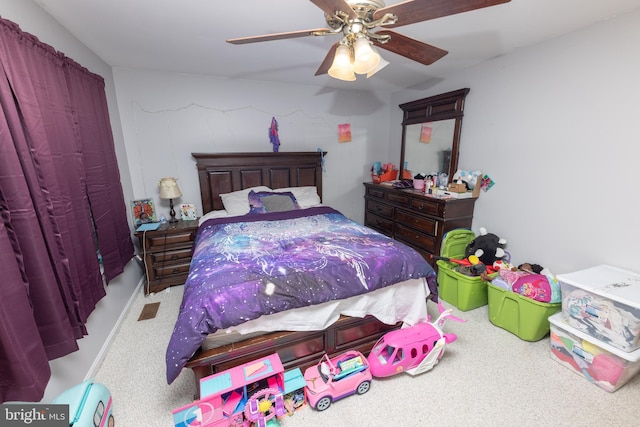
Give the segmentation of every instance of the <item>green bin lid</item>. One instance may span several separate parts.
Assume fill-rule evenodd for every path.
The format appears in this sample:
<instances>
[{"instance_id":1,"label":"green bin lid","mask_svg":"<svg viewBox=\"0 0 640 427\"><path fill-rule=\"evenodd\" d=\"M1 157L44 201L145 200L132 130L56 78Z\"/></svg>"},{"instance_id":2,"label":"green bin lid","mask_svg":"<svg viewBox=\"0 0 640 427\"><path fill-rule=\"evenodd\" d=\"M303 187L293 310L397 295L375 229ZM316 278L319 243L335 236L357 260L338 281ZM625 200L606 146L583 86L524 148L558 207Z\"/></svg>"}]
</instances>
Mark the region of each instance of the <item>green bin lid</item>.
<instances>
[{"instance_id":1,"label":"green bin lid","mask_svg":"<svg viewBox=\"0 0 640 427\"><path fill-rule=\"evenodd\" d=\"M475 239L475 233L469 229L460 228L449 231L445 235L441 247L441 256L456 259L464 259L466 248L471 241Z\"/></svg>"}]
</instances>

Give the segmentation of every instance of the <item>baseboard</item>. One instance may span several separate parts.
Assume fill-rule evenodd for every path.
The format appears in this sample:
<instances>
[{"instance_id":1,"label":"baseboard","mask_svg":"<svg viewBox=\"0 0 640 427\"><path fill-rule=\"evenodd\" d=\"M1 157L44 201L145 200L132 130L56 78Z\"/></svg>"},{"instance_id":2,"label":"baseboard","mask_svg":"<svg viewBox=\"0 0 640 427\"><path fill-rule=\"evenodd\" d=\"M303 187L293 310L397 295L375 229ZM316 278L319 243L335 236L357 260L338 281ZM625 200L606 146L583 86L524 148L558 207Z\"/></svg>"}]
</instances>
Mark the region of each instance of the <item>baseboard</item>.
<instances>
[{"instance_id":1,"label":"baseboard","mask_svg":"<svg viewBox=\"0 0 640 427\"><path fill-rule=\"evenodd\" d=\"M146 277L142 275L134 291L119 316L101 348L89 369L84 379L87 380L95 377L114 339L118 332L123 321L135 299L146 281Z\"/></svg>"}]
</instances>

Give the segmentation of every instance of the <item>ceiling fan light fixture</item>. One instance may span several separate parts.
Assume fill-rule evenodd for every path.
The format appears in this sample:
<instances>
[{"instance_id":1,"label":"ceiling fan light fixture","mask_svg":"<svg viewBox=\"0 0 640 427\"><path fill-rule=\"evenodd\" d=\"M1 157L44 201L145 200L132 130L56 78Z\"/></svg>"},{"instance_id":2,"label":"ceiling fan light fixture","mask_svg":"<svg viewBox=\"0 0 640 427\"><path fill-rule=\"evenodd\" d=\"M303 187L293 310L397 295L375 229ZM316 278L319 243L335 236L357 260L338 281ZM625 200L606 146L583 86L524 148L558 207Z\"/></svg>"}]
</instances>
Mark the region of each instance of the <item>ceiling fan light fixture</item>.
<instances>
[{"instance_id":1,"label":"ceiling fan light fixture","mask_svg":"<svg viewBox=\"0 0 640 427\"><path fill-rule=\"evenodd\" d=\"M380 56L372 48L369 39L365 37L358 37L354 44L354 58L353 71L358 74L366 74L374 70L378 65L380 61Z\"/></svg>"},{"instance_id":2,"label":"ceiling fan light fixture","mask_svg":"<svg viewBox=\"0 0 640 427\"><path fill-rule=\"evenodd\" d=\"M356 78L351 61L351 51L349 47L343 44L339 44L336 50L333 62L331 67L328 71L329 75L334 78L346 81L354 81Z\"/></svg>"},{"instance_id":3,"label":"ceiling fan light fixture","mask_svg":"<svg viewBox=\"0 0 640 427\"><path fill-rule=\"evenodd\" d=\"M366 77L369 78L388 65L389 65L389 62L379 55L379 53L374 48L374 50L378 55L380 58L378 65L372 70L367 73Z\"/></svg>"},{"instance_id":4,"label":"ceiling fan light fixture","mask_svg":"<svg viewBox=\"0 0 640 427\"><path fill-rule=\"evenodd\" d=\"M512 0L458 0L454 1L436 0L396 0L388 7L383 0L310 0L313 4L323 11L327 27L320 28L276 33L230 39L226 42L234 44L244 44L311 36L343 35L338 48L334 43L314 75L318 76L328 73L331 77L349 81L356 80L355 73L364 74L370 77L389 64L370 46L372 42L378 45L388 44L383 47L389 51L428 66L448 53L444 50L392 31L390 29L507 3ZM349 61L347 64L345 51L349 51Z\"/></svg>"}]
</instances>

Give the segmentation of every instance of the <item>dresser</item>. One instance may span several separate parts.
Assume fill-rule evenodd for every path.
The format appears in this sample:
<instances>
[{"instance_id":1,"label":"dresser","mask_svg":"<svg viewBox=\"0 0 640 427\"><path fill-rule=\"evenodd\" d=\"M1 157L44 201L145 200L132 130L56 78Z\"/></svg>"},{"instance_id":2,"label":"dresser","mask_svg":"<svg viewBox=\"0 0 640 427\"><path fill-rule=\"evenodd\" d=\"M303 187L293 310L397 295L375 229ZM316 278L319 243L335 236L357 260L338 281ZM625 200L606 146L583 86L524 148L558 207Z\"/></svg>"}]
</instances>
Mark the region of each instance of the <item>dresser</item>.
<instances>
[{"instance_id":1,"label":"dresser","mask_svg":"<svg viewBox=\"0 0 640 427\"><path fill-rule=\"evenodd\" d=\"M439 255L444 234L453 229L471 227L476 198L459 199L434 197L412 189L397 189L381 184L365 183L365 225L374 229L388 236L405 243L417 250L435 268L435 260L431 259L431 255Z\"/></svg>"},{"instance_id":2,"label":"dresser","mask_svg":"<svg viewBox=\"0 0 640 427\"><path fill-rule=\"evenodd\" d=\"M145 294L159 292L170 286L184 284L188 275L192 254L192 248L198 226L198 220L180 220L174 223L165 222L157 230L143 231L134 233L139 240L147 281L145 288Z\"/></svg>"}]
</instances>

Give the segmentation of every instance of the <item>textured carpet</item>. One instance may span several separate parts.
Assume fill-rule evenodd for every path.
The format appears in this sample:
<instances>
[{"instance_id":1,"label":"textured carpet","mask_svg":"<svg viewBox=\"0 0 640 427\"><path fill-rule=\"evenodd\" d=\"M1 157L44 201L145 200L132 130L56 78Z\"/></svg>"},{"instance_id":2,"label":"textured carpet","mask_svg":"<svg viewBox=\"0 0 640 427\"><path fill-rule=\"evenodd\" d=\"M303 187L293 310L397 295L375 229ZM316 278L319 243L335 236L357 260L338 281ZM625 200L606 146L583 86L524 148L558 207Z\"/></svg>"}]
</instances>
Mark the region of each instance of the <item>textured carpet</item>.
<instances>
[{"instance_id":1,"label":"textured carpet","mask_svg":"<svg viewBox=\"0 0 640 427\"><path fill-rule=\"evenodd\" d=\"M640 375L615 392L608 393L551 359L548 337L534 343L523 341L516 336L490 324L486 306L467 312L453 311L456 316L466 319L466 323L446 322L444 331L458 334L458 340L447 347L443 357L433 370L415 377L401 375L374 381L369 392L362 396L355 395L334 403L324 413L305 407L292 416L281 419L283 427L314 426L524 426L637 426L640 418ZM112 392L116 425L120 427L167 427L173 425L171 411L192 401L195 389L191 372L184 370L173 384L167 386L165 378L165 352L181 300L182 287L175 287L150 297L141 294L136 298L95 378L105 384ZM156 317L142 322L137 319L145 304L161 302ZM429 302L429 314L437 316L437 307Z\"/></svg>"}]
</instances>

